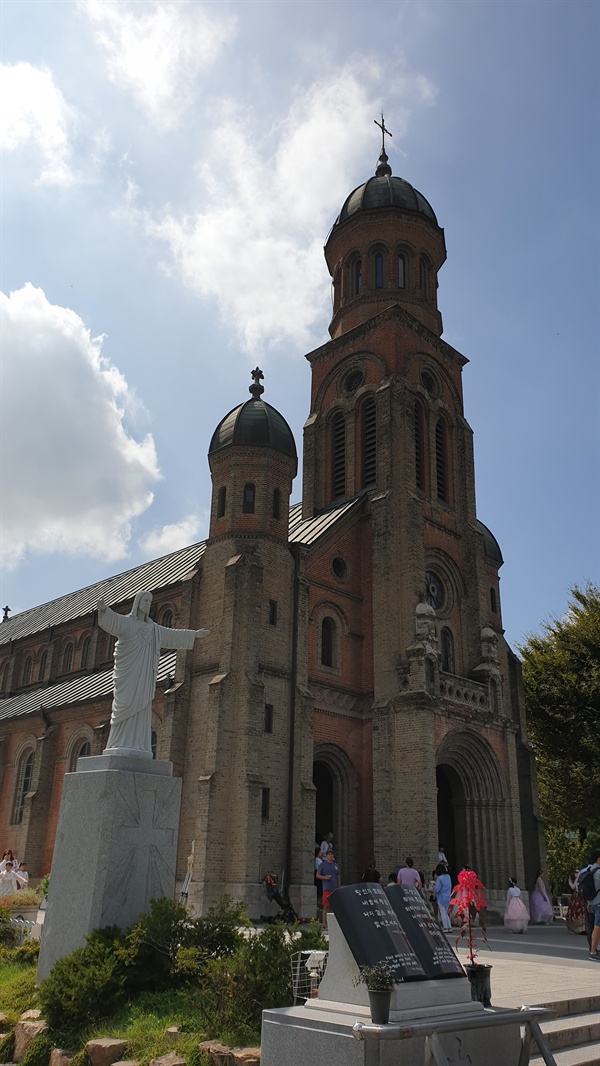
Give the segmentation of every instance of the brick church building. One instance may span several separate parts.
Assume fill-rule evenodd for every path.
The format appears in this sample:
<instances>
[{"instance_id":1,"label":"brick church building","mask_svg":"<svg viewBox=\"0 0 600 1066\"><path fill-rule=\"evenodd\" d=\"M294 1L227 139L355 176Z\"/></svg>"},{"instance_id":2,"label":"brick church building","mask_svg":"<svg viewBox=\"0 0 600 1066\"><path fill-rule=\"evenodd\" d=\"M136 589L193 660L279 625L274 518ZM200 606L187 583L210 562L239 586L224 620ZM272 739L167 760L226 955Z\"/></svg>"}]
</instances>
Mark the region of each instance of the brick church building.
<instances>
[{"instance_id":1,"label":"brick church building","mask_svg":"<svg viewBox=\"0 0 600 1066\"><path fill-rule=\"evenodd\" d=\"M163 625L212 630L192 651L162 654L152 721L156 757L170 760L184 783L177 866L180 881L194 840L195 856L189 900L199 911L225 891L246 901L252 917L265 910L261 881L267 871L282 871L296 907L305 915L314 912L313 855L314 842L332 829L345 883L356 880L372 857L384 875L408 855L429 875L442 842L454 873L468 862L486 883L492 905L503 900L509 875L528 888L540 863L541 831L537 816L533 759L527 740L519 663L503 638L498 571L503 562L499 545L476 515L472 432L464 416L461 375L467 359L443 340L436 277L446 258L444 234L428 201L406 181L392 175L384 148L374 176L349 195L325 243L325 256L334 286L330 340L307 355L312 377L309 415L305 424L302 502L289 507L298 452L285 418L264 400L261 371L255 370L249 396L220 421L208 447L213 489L209 537L201 542L5 620L0 627L0 844L26 859L34 878L50 869L64 774L75 770L78 757L104 750L110 717L113 638L99 629L95 607L98 597L125 614L140 588L154 593L152 617Z\"/></svg>"}]
</instances>

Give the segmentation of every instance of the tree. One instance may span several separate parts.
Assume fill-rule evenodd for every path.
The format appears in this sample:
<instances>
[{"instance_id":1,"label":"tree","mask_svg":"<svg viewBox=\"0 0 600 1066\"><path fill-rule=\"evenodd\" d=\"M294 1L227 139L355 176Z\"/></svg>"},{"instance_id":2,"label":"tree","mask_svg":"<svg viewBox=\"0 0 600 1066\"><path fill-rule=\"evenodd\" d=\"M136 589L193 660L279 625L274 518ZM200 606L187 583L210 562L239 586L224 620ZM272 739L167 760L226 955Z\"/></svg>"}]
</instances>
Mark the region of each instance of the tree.
<instances>
[{"instance_id":1,"label":"tree","mask_svg":"<svg viewBox=\"0 0 600 1066\"><path fill-rule=\"evenodd\" d=\"M519 650L523 659L523 675L530 740L538 761L540 805L542 815L551 825L565 829L578 828L582 842L586 834L600 827L600 740L598 727L600 703L600 589L590 583L582 590L575 585L570 591L571 599L565 616L560 620L544 624L542 635L531 635Z\"/></svg>"}]
</instances>

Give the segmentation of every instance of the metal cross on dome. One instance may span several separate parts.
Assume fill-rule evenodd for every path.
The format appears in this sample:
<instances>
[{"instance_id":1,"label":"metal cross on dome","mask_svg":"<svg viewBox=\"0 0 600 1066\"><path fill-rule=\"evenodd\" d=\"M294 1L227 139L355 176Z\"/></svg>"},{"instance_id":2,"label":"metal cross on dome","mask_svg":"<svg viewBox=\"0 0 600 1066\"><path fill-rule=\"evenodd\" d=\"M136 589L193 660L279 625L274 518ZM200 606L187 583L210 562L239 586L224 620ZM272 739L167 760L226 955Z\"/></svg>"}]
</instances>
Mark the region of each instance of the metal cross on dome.
<instances>
[{"instance_id":1,"label":"metal cross on dome","mask_svg":"<svg viewBox=\"0 0 600 1066\"><path fill-rule=\"evenodd\" d=\"M385 150L385 133L391 138L393 136L389 130L385 127L383 110L381 113L381 123L374 119L374 123L381 129L382 135L382 152L386 151Z\"/></svg>"},{"instance_id":2,"label":"metal cross on dome","mask_svg":"<svg viewBox=\"0 0 600 1066\"><path fill-rule=\"evenodd\" d=\"M259 382L264 379L264 375L258 366L251 372L251 376L253 379L253 383L249 388L250 393L256 398L259 398L264 391L263 387Z\"/></svg>"}]
</instances>

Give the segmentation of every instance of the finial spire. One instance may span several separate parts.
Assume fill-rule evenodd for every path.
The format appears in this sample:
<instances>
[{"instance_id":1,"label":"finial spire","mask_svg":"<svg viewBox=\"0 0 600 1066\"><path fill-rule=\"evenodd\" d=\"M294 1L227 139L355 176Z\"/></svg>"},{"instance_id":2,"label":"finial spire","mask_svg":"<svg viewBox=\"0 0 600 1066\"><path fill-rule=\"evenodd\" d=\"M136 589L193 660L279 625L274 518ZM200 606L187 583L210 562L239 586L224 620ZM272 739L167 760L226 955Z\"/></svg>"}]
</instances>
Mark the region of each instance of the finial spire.
<instances>
[{"instance_id":1,"label":"finial spire","mask_svg":"<svg viewBox=\"0 0 600 1066\"><path fill-rule=\"evenodd\" d=\"M264 375L258 366L250 373L253 379L253 383L249 388L249 390L254 399L260 399L260 397L264 392L264 388L260 383L261 379L264 379Z\"/></svg>"},{"instance_id":2,"label":"finial spire","mask_svg":"<svg viewBox=\"0 0 600 1066\"><path fill-rule=\"evenodd\" d=\"M376 177L387 176L391 176L392 172L391 168L388 163L388 156L385 150L385 135L392 137L391 133L385 126L383 110L381 113L381 123L374 119L374 123L381 129L382 137L382 146L375 174Z\"/></svg>"}]
</instances>

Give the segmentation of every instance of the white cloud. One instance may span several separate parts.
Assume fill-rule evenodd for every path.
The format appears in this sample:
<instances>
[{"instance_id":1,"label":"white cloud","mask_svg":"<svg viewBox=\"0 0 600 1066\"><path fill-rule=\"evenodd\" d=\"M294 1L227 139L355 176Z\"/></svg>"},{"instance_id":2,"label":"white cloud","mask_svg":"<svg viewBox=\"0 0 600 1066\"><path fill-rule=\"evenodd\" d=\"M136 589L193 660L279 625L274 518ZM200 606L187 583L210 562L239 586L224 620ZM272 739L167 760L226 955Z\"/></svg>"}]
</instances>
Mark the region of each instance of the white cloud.
<instances>
[{"instance_id":1,"label":"white cloud","mask_svg":"<svg viewBox=\"0 0 600 1066\"><path fill-rule=\"evenodd\" d=\"M182 519L179 523L169 524L150 532L139 539L138 543L145 555L149 558L162 556L193 543L199 539L204 523L199 515L191 514Z\"/></svg>"},{"instance_id":2,"label":"white cloud","mask_svg":"<svg viewBox=\"0 0 600 1066\"><path fill-rule=\"evenodd\" d=\"M38 180L43 183L66 185L71 184L74 178L69 165L71 152L70 137L75 115L54 82L52 73L45 69L35 67L26 62L19 62L13 65L0 64L0 94L2 101L0 112L0 146L5 151L13 151L33 143L40 151L43 161L42 168Z\"/></svg>"},{"instance_id":3,"label":"white cloud","mask_svg":"<svg viewBox=\"0 0 600 1066\"><path fill-rule=\"evenodd\" d=\"M180 276L185 285L202 296L217 298L223 319L233 325L243 346L249 350L292 342L294 351L317 342L316 329L327 314L326 268L323 259L323 237L348 193L347 174L364 170L364 159L371 157L375 167L377 141L373 135L373 117L380 109L378 97L380 76L375 64L356 59L346 69L313 85L296 100L285 120L268 143L260 143L243 119L233 114L231 102L223 105L220 124L205 147L204 161L199 170L208 198L208 206L182 215L167 207L161 216L144 216L147 232L168 243L171 259L164 269ZM421 76L397 76L393 91L402 93L403 109L396 117L395 135L399 140L415 107L427 105L433 93L430 84Z\"/></svg>"},{"instance_id":4,"label":"white cloud","mask_svg":"<svg viewBox=\"0 0 600 1066\"><path fill-rule=\"evenodd\" d=\"M108 561L124 557L130 537L132 520L145 511L153 500L151 488L160 476L152 436L135 441L126 428L128 413L138 420L141 406L120 372L102 354L102 338L92 339L82 320L73 310L50 304L43 291L28 284L8 297L0 293L2 334L1 391L1 463L2 541L0 547L4 565L12 569L29 553L84 553Z\"/></svg>"},{"instance_id":5,"label":"white cloud","mask_svg":"<svg viewBox=\"0 0 600 1066\"><path fill-rule=\"evenodd\" d=\"M213 64L224 46L235 34L235 21L229 14L217 13L215 8L207 9L198 4L163 2L130 5L112 0L80 0L78 5L96 28L97 39L106 51L109 77L118 86L128 91L158 129L166 130L174 126L193 99L196 78L199 73Z\"/></svg>"}]
</instances>

